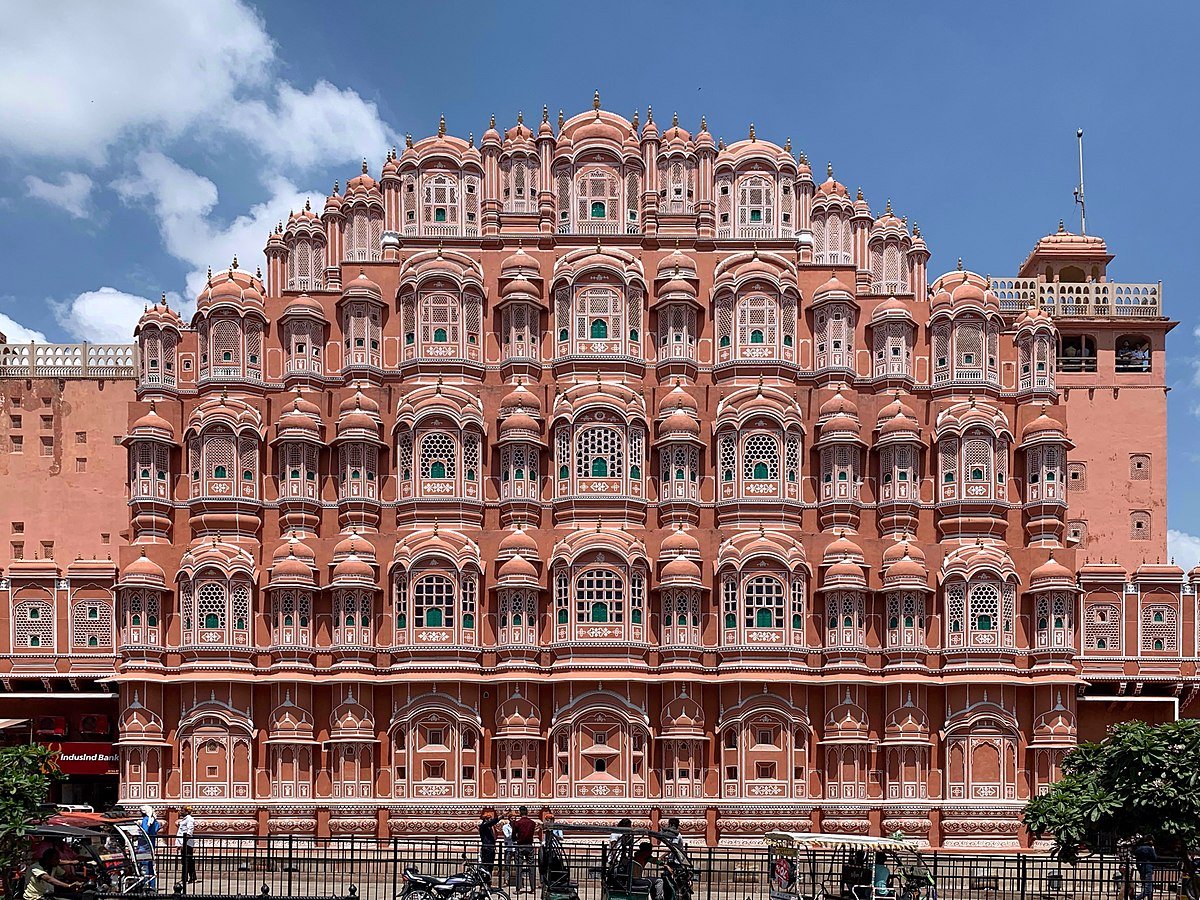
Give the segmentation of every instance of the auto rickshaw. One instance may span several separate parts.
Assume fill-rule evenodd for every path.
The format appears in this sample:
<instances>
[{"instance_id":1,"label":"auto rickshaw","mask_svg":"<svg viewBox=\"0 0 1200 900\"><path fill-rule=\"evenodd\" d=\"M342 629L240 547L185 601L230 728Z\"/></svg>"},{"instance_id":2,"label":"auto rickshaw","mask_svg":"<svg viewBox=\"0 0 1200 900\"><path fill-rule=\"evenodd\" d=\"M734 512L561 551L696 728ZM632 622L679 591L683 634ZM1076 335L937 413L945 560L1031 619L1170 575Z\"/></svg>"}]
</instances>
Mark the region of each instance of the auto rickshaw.
<instances>
[{"instance_id":1,"label":"auto rickshaw","mask_svg":"<svg viewBox=\"0 0 1200 900\"><path fill-rule=\"evenodd\" d=\"M899 838L845 836L813 833L770 832L764 838L767 845L771 900L936 900L937 892L933 877L915 842Z\"/></svg>"},{"instance_id":2,"label":"auto rickshaw","mask_svg":"<svg viewBox=\"0 0 1200 900\"><path fill-rule=\"evenodd\" d=\"M634 827L611 827L554 823L543 827L548 836L546 844L562 857L556 868L561 872L569 873L569 861L560 836L598 836L609 840L602 857L601 876L601 900L691 900L696 871L678 834ZM561 875L555 878L543 877L543 900L560 900L575 893L567 874L565 887Z\"/></svg>"},{"instance_id":3,"label":"auto rickshaw","mask_svg":"<svg viewBox=\"0 0 1200 900\"><path fill-rule=\"evenodd\" d=\"M155 876L153 845L136 819L115 818L93 813L67 812L53 815L27 832L30 842L30 858L34 859L49 846L59 849L76 880L84 884L80 893L134 894L152 890Z\"/></svg>"}]
</instances>

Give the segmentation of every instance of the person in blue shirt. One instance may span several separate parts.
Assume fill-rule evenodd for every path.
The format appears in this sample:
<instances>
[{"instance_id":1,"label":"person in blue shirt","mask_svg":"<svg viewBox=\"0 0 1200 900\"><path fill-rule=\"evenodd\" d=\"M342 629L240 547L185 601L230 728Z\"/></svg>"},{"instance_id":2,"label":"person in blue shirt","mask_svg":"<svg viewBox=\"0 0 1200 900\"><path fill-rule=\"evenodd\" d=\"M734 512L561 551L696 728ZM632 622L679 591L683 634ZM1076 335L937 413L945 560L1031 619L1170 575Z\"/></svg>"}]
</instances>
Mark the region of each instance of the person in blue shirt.
<instances>
[{"instance_id":1,"label":"person in blue shirt","mask_svg":"<svg viewBox=\"0 0 1200 900\"><path fill-rule=\"evenodd\" d=\"M141 872L147 877L146 886L151 889L156 889L156 874L154 866L154 860L157 837L161 829L161 824L151 806L144 805L139 808L143 815L139 824L145 836L146 845L137 847L139 857L145 855L140 861Z\"/></svg>"}]
</instances>

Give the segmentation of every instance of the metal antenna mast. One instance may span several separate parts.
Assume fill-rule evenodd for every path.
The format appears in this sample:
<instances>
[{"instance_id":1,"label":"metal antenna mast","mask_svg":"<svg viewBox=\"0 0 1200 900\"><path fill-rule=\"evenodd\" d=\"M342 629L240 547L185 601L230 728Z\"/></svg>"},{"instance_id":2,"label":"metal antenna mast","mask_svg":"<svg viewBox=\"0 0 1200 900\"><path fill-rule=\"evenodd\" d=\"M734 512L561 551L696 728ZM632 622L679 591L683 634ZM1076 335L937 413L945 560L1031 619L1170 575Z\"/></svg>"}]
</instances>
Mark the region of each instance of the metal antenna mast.
<instances>
[{"instance_id":1,"label":"metal antenna mast","mask_svg":"<svg viewBox=\"0 0 1200 900\"><path fill-rule=\"evenodd\" d=\"M1081 221L1081 234L1086 236L1086 211L1084 189L1083 142L1083 129L1077 129L1077 135L1079 158L1079 183L1074 193L1075 197L1075 202L1079 205Z\"/></svg>"}]
</instances>

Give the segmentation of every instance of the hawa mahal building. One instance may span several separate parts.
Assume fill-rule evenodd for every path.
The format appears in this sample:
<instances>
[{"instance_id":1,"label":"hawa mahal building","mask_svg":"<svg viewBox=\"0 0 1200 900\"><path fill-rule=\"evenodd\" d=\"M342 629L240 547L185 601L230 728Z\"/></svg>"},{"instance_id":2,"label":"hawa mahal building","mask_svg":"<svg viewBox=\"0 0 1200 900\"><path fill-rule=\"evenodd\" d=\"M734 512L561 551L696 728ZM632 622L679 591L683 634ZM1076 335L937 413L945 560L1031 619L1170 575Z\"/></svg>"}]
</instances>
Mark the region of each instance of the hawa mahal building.
<instances>
[{"instance_id":1,"label":"hawa mahal building","mask_svg":"<svg viewBox=\"0 0 1200 900\"><path fill-rule=\"evenodd\" d=\"M3 567L0 571L0 710L48 741L106 743L117 762L121 803L195 807L203 829L237 834L467 835L483 806L549 808L562 820L679 819L695 841L740 842L772 829L907 835L940 847L1001 848L1025 845L1021 805L1055 778L1065 753L1124 717L1162 720L1195 712L1199 571L1187 574L1166 560L1166 332L1159 284L1111 281L1105 241L1059 230L1039 240L1012 276L982 276L962 266L931 279L927 243L887 202L881 211L800 154L755 136L734 143L595 107L463 140L445 130L389 153L377 178L367 165L319 208L297 210L268 237L265 277L233 265L211 274L189 322L163 302L145 311L131 345L0 346Z\"/></svg>"}]
</instances>

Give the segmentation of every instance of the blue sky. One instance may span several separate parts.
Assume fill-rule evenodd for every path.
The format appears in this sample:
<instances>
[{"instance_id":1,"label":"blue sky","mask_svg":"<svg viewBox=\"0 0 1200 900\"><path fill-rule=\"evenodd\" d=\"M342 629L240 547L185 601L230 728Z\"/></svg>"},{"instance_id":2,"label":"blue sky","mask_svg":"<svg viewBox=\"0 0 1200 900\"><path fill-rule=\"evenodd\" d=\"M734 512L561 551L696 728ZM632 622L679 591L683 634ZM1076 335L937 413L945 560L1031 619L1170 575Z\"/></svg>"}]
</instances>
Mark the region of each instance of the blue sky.
<instances>
[{"instance_id":1,"label":"blue sky","mask_svg":"<svg viewBox=\"0 0 1200 900\"><path fill-rule=\"evenodd\" d=\"M886 198L919 225L932 251L931 274L953 267L958 256L979 273L1013 273L1038 236L1078 220L1071 193L1077 179L1074 130L1086 128L1089 232L1104 235L1117 258L1109 273L1115 280L1163 280L1166 311L1182 323L1170 339L1171 546L1188 566L1200 556L1200 481L1189 474L1200 458L1200 375L1199 316L1188 291L1200 281L1197 233L1189 227L1200 206L1200 122L1194 95L1200 84L1200 58L1190 46L1200 29L1200 5L1194 2L820 3L607 2L603 3L352 3L149 0L122 3L45 1L8 6L0 36L0 245L8 264L0 292L0 329L13 338L120 340L147 301L164 291L185 308L209 265L226 266L235 251L244 268L257 265L268 228L291 209L355 174L364 154L376 174L389 145L434 131L441 112L454 133L481 135L492 112L502 126L548 107L577 113L599 87L605 106L627 115L652 105L661 124L675 111L693 131L704 113L715 135L739 140L753 121L759 136L805 149L817 170L832 159L838 177L881 209Z\"/></svg>"}]
</instances>

